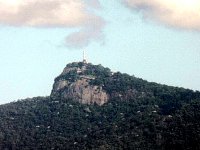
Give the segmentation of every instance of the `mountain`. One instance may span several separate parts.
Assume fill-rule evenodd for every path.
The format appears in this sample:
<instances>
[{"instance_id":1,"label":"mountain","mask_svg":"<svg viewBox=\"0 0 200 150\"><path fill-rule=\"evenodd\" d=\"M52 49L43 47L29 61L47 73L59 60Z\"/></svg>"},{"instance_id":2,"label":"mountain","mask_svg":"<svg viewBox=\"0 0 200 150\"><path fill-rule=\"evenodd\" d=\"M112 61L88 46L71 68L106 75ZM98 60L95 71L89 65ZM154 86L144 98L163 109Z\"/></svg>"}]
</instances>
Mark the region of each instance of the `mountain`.
<instances>
[{"instance_id":1,"label":"mountain","mask_svg":"<svg viewBox=\"0 0 200 150\"><path fill-rule=\"evenodd\" d=\"M67 64L63 71L55 80L51 94L47 97L37 97L29 99L19 100L8 104L0 105L0 149L16 150L31 149L101 149L115 149L168 150L183 149L200 150L200 92L182 88L175 87L149 82L139 78L118 72L113 72L103 66L80 62L75 63Z\"/></svg>"},{"instance_id":2,"label":"mountain","mask_svg":"<svg viewBox=\"0 0 200 150\"><path fill-rule=\"evenodd\" d=\"M96 66L91 64L80 62L79 63L75 62L76 63L69 64L65 67L63 71L55 80L55 81L51 95L52 98L67 99L73 99L81 103L86 104L92 104L97 103L95 104L101 105L105 104L108 100L109 99L109 95L104 88L103 81L100 84L99 79L105 79L111 77L111 73L110 69L102 67L101 65Z\"/></svg>"}]
</instances>

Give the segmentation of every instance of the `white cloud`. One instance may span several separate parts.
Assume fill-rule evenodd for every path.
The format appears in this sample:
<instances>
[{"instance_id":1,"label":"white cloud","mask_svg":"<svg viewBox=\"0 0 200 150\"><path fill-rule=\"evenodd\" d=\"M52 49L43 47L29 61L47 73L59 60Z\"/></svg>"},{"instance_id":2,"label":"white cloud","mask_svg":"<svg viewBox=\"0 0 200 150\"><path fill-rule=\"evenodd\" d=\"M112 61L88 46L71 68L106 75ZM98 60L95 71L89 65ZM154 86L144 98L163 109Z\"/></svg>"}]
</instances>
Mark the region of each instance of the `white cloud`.
<instances>
[{"instance_id":1,"label":"white cloud","mask_svg":"<svg viewBox=\"0 0 200 150\"><path fill-rule=\"evenodd\" d=\"M42 28L48 27L55 28L53 27L72 28L80 28L80 31L76 33L73 33L66 38L67 45L74 47L86 46L91 40L98 40L102 35L102 29L104 25L104 20L100 17L96 15L93 10L95 9L99 9L100 7L98 0L93 0L93 3L89 2L89 0L0 0L0 24L5 25L21 27L25 26L32 27L44 27Z\"/></svg>"},{"instance_id":2,"label":"white cloud","mask_svg":"<svg viewBox=\"0 0 200 150\"><path fill-rule=\"evenodd\" d=\"M126 5L127 6L133 10L135 10L139 11L143 13L144 17L158 21L167 25L170 26L178 28L193 30L200 30L200 1L198 0L123 0L123 1Z\"/></svg>"}]
</instances>

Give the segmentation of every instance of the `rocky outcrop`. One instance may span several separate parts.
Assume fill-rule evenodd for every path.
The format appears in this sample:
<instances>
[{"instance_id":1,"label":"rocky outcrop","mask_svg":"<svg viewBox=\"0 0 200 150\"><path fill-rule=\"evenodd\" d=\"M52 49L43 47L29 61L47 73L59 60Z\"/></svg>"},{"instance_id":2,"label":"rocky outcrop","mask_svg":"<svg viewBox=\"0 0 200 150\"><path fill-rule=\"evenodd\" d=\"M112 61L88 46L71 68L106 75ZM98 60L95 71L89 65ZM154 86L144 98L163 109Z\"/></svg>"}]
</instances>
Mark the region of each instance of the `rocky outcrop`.
<instances>
[{"instance_id":1,"label":"rocky outcrop","mask_svg":"<svg viewBox=\"0 0 200 150\"><path fill-rule=\"evenodd\" d=\"M66 67L61 74L55 81L53 87L53 89L51 95L52 98L57 97L55 98L66 99L72 99L79 102L83 104L93 104L95 103L99 105L102 105L108 101L109 97L109 95L103 90L102 86L91 85L90 82L90 81L95 79L95 77L92 77L87 75L83 75L83 71L85 70L85 66L84 66L80 68L76 67ZM72 72L72 71L75 72L76 76L78 76L76 80L72 81L70 80L68 80L72 78L70 76L69 79L62 78L58 78L61 76L61 77L66 76Z\"/></svg>"},{"instance_id":2,"label":"rocky outcrop","mask_svg":"<svg viewBox=\"0 0 200 150\"><path fill-rule=\"evenodd\" d=\"M102 87L89 85L88 80L86 79L79 79L81 80L77 80L77 81L66 86L65 87L62 93L61 92L61 97L67 99L73 99L79 101L80 103L87 104L93 104L95 103L99 105L102 105L108 101L108 96L106 92L102 90ZM63 83L59 85L61 85L65 84L65 81L63 81Z\"/></svg>"}]
</instances>

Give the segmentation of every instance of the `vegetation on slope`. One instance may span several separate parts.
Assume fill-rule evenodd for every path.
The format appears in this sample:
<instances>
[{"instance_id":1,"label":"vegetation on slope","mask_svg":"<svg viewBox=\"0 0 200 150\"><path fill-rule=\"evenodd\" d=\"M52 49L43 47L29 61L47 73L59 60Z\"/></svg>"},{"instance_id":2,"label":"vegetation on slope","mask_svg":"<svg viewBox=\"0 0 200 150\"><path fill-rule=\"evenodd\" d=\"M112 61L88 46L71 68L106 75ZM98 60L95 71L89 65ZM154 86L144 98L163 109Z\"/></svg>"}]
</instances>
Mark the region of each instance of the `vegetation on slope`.
<instances>
[{"instance_id":1,"label":"vegetation on slope","mask_svg":"<svg viewBox=\"0 0 200 150\"><path fill-rule=\"evenodd\" d=\"M84 105L70 100L47 97L38 97L30 99L21 100L0 106L0 149L89 149L148 149L159 150L187 149L196 150L200 149L200 108L200 93L190 90L152 83L124 74L118 72L113 74L108 69L98 65L97 66L89 64L90 68L86 70L85 74L96 76L95 80L91 80L91 84L100 85L110 94L117 93L124 95L129 94L130 89L136 91L138 97L124 99L124 97L111 97L108 103L102 106L94 105ZM69 64L73 66L75 64Z\"/></svg>"},{"instance_id":2,"label":"vegetation on slope","mask_svg":"<svg viewBox=\"0 0 200 150\"><path fill-rule=\"evenodd\" d=\"M200 128L199 123L200 111L199 109L200 105L199 101L193 101L183 106L170 115L163 115L162 110L155 99L146 99L135 101L123 101L113 100L103 106L93 105L85 105L77 103L71 100L65 101L57 100L52 100L48 97L45 98L39 97L37 98L29 99L0 106L0 149L82 149L191 149L196 150L200 148L199 139L200 141Z\"/></svg>"}]
</instances>

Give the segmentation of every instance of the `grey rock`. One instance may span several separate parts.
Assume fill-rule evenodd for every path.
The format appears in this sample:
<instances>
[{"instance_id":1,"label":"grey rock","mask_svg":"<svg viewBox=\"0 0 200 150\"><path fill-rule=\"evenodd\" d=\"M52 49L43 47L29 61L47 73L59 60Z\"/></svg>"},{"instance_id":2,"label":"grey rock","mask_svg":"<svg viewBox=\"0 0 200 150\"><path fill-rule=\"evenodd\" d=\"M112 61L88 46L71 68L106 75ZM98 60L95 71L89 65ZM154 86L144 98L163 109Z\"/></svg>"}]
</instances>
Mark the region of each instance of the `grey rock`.
<instances>
[{"instance_id":1,"label":"grey rock","mask_svg":"<svg viewBox=\"0 0 200 150\"><path fill-rule=\"evenodd\" d=\"M53 89L51 95L52 98L68 99L72 99L79 102L83 104L95 104L100 105L100 106L104 104L109 100L109 95L105 92L107 91L103 90L102 86L91 85L89 81L94 80L94 77L89 76L85 75L79 75L79 77L77 80L73 81L71 81L64 79L55 80L53 87ZM72 68L68 67L65 68L60 76L61 76L65 75L71 71L76 71L77 73L77 75L81 72L85 70L85 69L84 65L83 68L73 67Z\"/></svg>"}]
</instances>

